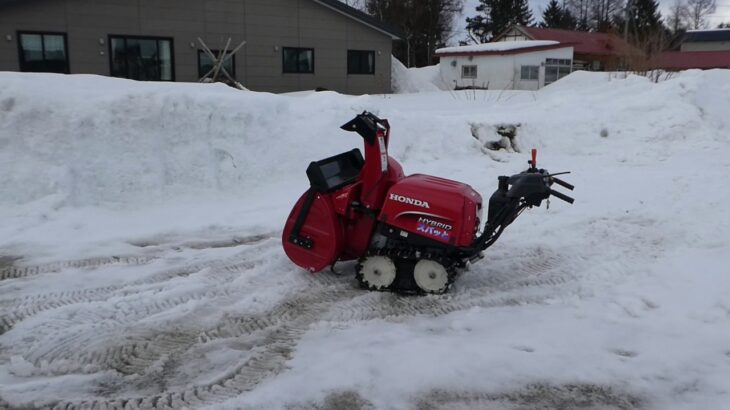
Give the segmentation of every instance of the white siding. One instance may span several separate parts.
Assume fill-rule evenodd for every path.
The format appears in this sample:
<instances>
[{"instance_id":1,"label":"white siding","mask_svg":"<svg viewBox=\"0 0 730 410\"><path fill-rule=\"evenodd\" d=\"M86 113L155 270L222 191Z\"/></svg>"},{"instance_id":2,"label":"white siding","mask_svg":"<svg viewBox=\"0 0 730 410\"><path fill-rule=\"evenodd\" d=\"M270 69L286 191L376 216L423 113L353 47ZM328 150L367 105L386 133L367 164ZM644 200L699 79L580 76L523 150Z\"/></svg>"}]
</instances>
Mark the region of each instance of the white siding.
<instances>
[{"instance_id":1,"label":"white siding","mask_svg":"<svg viewBox=\"0 0 730 410\"><path fill-rule=\"evenodd\" d=\"M554 49L507 55L441 57L440 62L440 73L443 80L452 88L473 86L481 88L496 89L507 89L536 90L544 86L544 63L547 58L562 59L573 59L573 47L565 47ZM531 66L539 66L539 80L520 80L522 65ZM461 77L462 69L466 65L474 65L478 66L476 78L465 79Z\"/></svg>"},{"instance_id":2,"label":"white siding","mask_svg":"<svg viewBox=\"0 0 730 410\"><path fill-rule=\"evenodd\" d=\"M730 41L717 41L713 42L690 42L682 43L680 51L730 51Z\"/></svg>"}]
</instances>

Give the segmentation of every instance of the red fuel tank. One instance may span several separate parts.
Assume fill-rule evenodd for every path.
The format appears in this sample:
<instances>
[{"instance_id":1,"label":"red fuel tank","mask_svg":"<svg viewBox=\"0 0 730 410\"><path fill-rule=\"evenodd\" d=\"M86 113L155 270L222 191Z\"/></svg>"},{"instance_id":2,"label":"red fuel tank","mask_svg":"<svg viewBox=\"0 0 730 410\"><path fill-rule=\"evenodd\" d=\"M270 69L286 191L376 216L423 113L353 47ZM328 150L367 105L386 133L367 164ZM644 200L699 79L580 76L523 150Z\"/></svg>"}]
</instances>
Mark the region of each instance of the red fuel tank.
<instances>
[{"instance_id":1,"label":"red fuel tank","mask_svg":"<svg viewBox=\"0 0 730 410\"><path fill-rule=\"evenodd\" d=\"M392 186L388 192L379 217L381 221L406 231L456 247L465 247L472 244L480 224L479 217L482 205L482 199L479 193L467 184L428 175L414 174L403 179Z\"/></svg>"}]
</instances>

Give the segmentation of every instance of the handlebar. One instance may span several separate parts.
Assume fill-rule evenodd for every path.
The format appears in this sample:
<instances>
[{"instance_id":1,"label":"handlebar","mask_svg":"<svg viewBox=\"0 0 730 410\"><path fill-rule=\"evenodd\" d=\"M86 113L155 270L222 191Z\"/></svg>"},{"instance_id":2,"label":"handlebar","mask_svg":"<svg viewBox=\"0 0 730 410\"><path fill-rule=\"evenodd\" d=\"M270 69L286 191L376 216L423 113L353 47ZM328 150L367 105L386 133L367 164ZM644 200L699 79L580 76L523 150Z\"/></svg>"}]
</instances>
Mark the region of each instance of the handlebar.
<instances>
[{"instance_id":1,"label":"handlebar","mask_svg":"<svg viewBox=\"0 0 730 410\"><path fill-rule=\"evenodd\" d=\"M557 184L564 187L569 190L574 190L574 186L560 179L555 177L551 177L552 181Z\"/></svg>"},{"instance_id":2,"label":"handlebar","mask_svg":"<svg viewBox=\"0 0 730 410\"><path fill-rule=\"evenodd\" d=\"M562 200L571 204L575 203L574 202L574 198L572 198L566 195L554 190L548 188L548 193L549 191L550 195L554 196Z\"/></svg>"}]
</instances>

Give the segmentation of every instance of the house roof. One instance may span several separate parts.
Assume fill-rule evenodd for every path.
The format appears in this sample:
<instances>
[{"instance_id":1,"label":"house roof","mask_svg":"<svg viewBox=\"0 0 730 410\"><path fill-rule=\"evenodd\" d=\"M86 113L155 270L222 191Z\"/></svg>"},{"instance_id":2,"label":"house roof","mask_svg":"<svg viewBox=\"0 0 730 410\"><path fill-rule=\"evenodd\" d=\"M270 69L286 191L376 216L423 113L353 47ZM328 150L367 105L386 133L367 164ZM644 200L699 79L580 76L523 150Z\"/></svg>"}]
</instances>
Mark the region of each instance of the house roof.
<instances>
[{"instance_id":1,"label":"house roof","mask_svg":"<svg viewBox=\"0 0 730 410\"><path fill-rule=\"evenodd\" d=\"M683 42L703 42L726 41L730 41L730 29L712 29L710 30L691 30L686 32L684 37Z\"/></svg>"},{"instance_id":2,"label":"house roof","mask_svg":"<svg viewBox=\"0 0 730 410\"><path fill-rule=\"evenodd\" d=\"M572 47L572 44L562 44L556 41L544 41L528 40L526 41L512 41L488 43L474 45L451 47L437 49L435 53L437 57L459 56L498 55L519 54L552 49Z\"/></svg>"},{"instance_id":3,"label":"house roof","mask_svg":"<svg viewBox=\"0 0 730 410\"><path fill-rule=\"evenodd\" d=\"M437 49L435 53L464 52L498 51L504 51L516 49L559 44L555 41L546 41L528 40L526 41L517 41L505 42L487 43L472 45L449 47Z\"/></svg>"},{"instance_id":4,"label":"house roof","mask_svg":"<svg viewBox=\"0 0 730 410\"><path fill-rule=\"evenodd\" d=\"M405 35L401 30L384 23L361 11L346 4L338 0L312 0L312 1L359 22L389 36L394 40L404 39ZM7 5L22 2L19 0L0 0L0 7ZM32 0L25 0L21 3L28 3Z\"/></svg>"},{"instance_id":5,"label":"house roof","mask_svg":"<svg viewBox=\"0 0 730 410\"><path fill-rule=\"evenodd\" d=\"M405 34L399 29L386 24L375 18L365 13L338 0L312 0L316 3L320 4L344 15L360 22L374 29L390 36L394 40L405 39Z\"/></svg>"},{"instance_id":6,"label":"house roof","mask_svg":"<svg viewBox=\"0 0 730 410\"><path fill-rule=\"evenodd\" d=\"M691 52L665 52L660 54L656 57L653 65L656 68L671 70L700 69L725 68L730 68L730 51L693 51Z\"/></svg>"},{"instance_id":7,"label":"house roof","mask_svg":"<svg viewBox=\"0 0 730 410\"><path fill-rule=\"evenodd\" d=\"M613 55L640 54L638 50L630 45L619 36L610 33L584 32L558 29L520 26L512 26L519 31L525 36L534 40L553 40L562 43L569 43L574 44L574 50L575 54L605 55ZM495 38L497 40L506 34L506 32Z\"/></svg>"}]
</instances>

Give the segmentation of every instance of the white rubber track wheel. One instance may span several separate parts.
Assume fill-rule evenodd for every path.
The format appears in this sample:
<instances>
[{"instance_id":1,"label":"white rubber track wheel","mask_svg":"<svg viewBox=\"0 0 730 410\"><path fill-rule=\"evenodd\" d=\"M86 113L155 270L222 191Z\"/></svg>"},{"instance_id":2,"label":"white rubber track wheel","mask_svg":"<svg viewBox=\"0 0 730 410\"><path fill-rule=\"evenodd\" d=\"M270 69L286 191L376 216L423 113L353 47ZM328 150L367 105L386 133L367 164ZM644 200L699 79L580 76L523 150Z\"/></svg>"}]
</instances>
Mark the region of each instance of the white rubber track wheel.
<instances>
[{"instance_id":1,"label":"white rubber track wheel","mask_svg":"<svg viewBox=\"0 0 730 410\"><path fill-rule=\"evenodd\" d=\"M387 288L393 283L396 277L396 267L393 261L389 257L376 255L366 257L362 262L360 272L362 278L362 282L370 289L379 290Z\"/></svg>"},{"instance_id":2,"label":"white rubber track wheel","mask_svg":"<svg viewBox=\"0 0 730 410\"><path fill-rule=\"evenodd\" d=\"M449 281L449 275L447 269L441 264L433 260L424 259L417 262L414 268L414 278L416 283L421 290L427 293L441 294L447 290Z\"/></svg>"}]
</instances>

